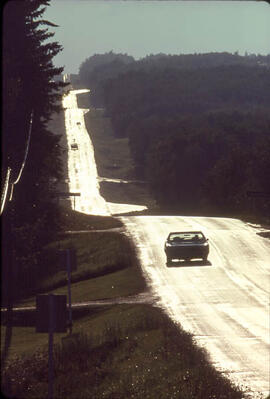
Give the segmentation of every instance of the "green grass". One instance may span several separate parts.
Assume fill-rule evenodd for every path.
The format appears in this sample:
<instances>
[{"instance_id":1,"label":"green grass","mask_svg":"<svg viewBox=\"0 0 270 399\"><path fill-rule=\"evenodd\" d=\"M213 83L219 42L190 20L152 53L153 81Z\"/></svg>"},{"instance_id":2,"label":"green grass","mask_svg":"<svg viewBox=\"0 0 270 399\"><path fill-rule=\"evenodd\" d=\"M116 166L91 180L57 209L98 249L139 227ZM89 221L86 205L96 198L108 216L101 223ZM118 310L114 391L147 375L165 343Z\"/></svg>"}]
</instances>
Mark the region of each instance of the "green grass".
<instances>
[{"instance_id":1,"label":"green grass","mask_svg":"<svg viewBox=\"0 0 270 399\"><path fill-rule=\"evenodd\" d=\"M90 107L90 102L89 93L77 94L77 99L78 107L83 108L90 108L88 114L85 114L85 119L86 127L93 143L95 151L95 157L99 176L110 178L126 179L130 179L134 178L134 164L130 154L129 146L127 138L115 138L109 118L105 116L103 110L95 109Z\"/></svg>"},{"instance_id":2,"label":"green grass","mask_svg":"<svg viewBox=\"0 0 270 399\"><path fill-rule=\"evenodd\" d=\"M109 178L113 178L127 180L136 180L134 163L131 157L127 138L116 138L113 133L109 118L105 118L102 111L92 110L85 115L86 126L89 133L95 149L95 157L99 176ZM106 200L110 202L121 203L127 203L152 206L153 202L147 184L135 183L123 183L101 182L101 193Z\"/></svg>"},{"instance_id":3,"label":"green grass","mask_svg":"<svg viewBox=\"0 0 270 399\"><path fill-rule=\"evenodd\" d=\"M104 115L104 111L91 108L89 112L85 115L85 119L86 127L93 143L95 151L95 157L98 173L100 177L128 180L136 180L135 165L130 153L128 138L119 138L115 137L109 118ZM154 207L154 201L150 194L147 184L133 183L122 184L104 181L100 183L101 191L102 196L109 202L120 203L126 203L142 205L149 207ZM89 93L77 95L78 105L82 107L89 107Z\"/></svg>"},{"instance_id":4,"label":"green grass","mask_svg":"<svg viewBox=\"0 0 270 399\"><path fill-rule=\"evenodd\" d=\"M112 217L104 216L90 215L82 213L69 209L66 207L60 207L60 227L62 231L75 230L73 231L80 230L104 230L113 228L122 227L123 226L122 222L118 219Z\"/></svg>"},{"instance_id":5,"label":"green grass","mask_svg":"<svg viewBox=\"0 0 270 399\"><path fill-rule=\"evenodd\" d=\"M92 140L95 150L95 157L99 176L110 178L131 179L135 177L134 170L134 164L130 154L128 142L128 138L115 138L111 125L110 119L104 116L102 111L91 109L85 116L85 120L86 126Z\"/></svg>"},{"instance_id":6,"label":"green grass","mask_svg":"<svg viewBox=\"0 0 270 399\"><path fill-rule=\"evenodd\" d=\"M122 234L113 232L95 232L91 233L80 233L66 236L58 241L53 242L43 249L43 265L39 264L39 282L35 293L52 293L61 294L66 293L67 288L65 264L62 263L58 251L70 248L76 250L77 258L77 269L72 271L71 277L72 287L72 297L74 302L81 301L86 301L104 298L113 298L118 296L134 294L139 292L145 289L145 283L140 270L137 265L137 259L133 246L126 236ZM22 304L32 304L36 301L34 295L19 302Z\"/></svg>"},{"instance_id":7,"label":"green grass","mask_svg":"<svg viewBox=\"0 0 270 399\"><path fill-rule=\"evenodd\" d=\"M55 377L54 392L56 398L115 398L119 399L134 398L143 398L220 399L239 399L244 397L243 393L211 366L205 352L194 344L192 336L173 324L169 318L158 309L145 305L120 305L107 308L102 308L75 322L73 331L74 337L61 342L62 334L56 334L55 359ZM14 354L3 374L2 385L2 390L11 397L35 398L44 399L47 394L47 363L46 334L35 334L41 337L39 341L39 350L32 343L32 351L28 350L27 356L23 357ZM34 339L33 332L28 334L24 330L24 338L30 347L30 337ZM19 340L19 333L13 338ZM9 383L12 377L14 382Z\"/></svg>"},{"instance_id":8,"label":"green grass","mask_svg":"<svg viewBox=\"0 0 270 399\"><path fill-rule=\"evenodd\" d=\"M87 93L85 93L77 94L77 100L78 108L90 108L89 93L88 91ZM81 87L84 88L86 87Z\"/></svg>"},{"instance_id":9,"label":"green grass","mask_svg":"<svg viewBox=\"0 0 270 399\"><path fill-rule=\"evenodd\" d=\"M104 276L80 281L71 285L72 303L75 303L87 301L92 301L102 299L110 299L122 296L133 295L143 291L146 288L140 272L135 266L131 268L122 270L107 274ZM68 293L67 282L66 284L51 291L44 291L43 293L49 294L50 293L67 295ZM21 302L21 305L26 306L33 306L35 303L35 297L31 297Z\"/></svg>"},{"instance_id":10,"label":"green grass","mask_svg":"<svg viewBox=\"0 0 270 399\"><path fill-rule=\"evenodd\" d=\"M101 195L105 198L110 202L117 203L128 203L142 205L151 206L153 205L153 201L150 197L145 184L137 183L127 183L129 184L121 183L114 183L105 181L100 183L100 189Z\"/></svg>"}]
</instances>

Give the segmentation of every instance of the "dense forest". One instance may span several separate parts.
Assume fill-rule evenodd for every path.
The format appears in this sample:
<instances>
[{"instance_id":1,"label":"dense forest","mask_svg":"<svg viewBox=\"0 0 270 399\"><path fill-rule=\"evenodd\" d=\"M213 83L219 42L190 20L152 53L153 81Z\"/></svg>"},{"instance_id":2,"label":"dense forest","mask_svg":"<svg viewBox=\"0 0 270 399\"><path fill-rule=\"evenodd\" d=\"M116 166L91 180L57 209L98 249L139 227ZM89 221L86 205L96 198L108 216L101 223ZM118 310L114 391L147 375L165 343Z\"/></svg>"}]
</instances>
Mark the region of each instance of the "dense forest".
<instances>
[{"instance_id":1,"label":"dense forest","mask_svg":"<svg viewBox=\"0 0 270 399\"><path fill-rule=\"evenodd\" d=\"M3 11L2 101L2 196L1 200L2 236L2 300L11 300L12 293L16 296L21 295L27 287L33 285L42 247L52 236L56 229L58 217L58 210L52 196L55 189L55 183L61 174L61 168L59 138L54 132L49 131L47 125L53 112L59 111L61 107L62 88L66 85L60 81L56 82L55 77L61 74L63 68L55 68L52 61L54 56L61 50L61 46L56 42L49 41L54 34L49 32L49 27L55 25L41 18L50 0L29 0L19 1L15 0L6 2ZM3 204L4 182L8 187L8 196ZM10 171L9 180L7 172Z\"/></svg>"},{"instance_id":2,"label":"dense forest","mask_svg":"<svg viewBox=\"0 0 270 399\"><path fill-rule=\"evenodd\" d=\"M133 60L126 55L109 53L88 58L80 67L80 80L92 90L90 96L93 106L104 107L117 137L128 137L131 152L137 167L138 178L143 178L148 181L157 202L163 209L189 213L242 214L259 213L263 215L269 214L269 198L255 200L246 196L249 191L269 192L270 170L270 118L269 114L270 98L270 56L250 55L241 56L237 54L217 53L167 56L163 54L152 55L138 61ZM99 60L99 66L91 62ZM96 83L92 81L98 76Z\"/></svg>"}]
</instances>

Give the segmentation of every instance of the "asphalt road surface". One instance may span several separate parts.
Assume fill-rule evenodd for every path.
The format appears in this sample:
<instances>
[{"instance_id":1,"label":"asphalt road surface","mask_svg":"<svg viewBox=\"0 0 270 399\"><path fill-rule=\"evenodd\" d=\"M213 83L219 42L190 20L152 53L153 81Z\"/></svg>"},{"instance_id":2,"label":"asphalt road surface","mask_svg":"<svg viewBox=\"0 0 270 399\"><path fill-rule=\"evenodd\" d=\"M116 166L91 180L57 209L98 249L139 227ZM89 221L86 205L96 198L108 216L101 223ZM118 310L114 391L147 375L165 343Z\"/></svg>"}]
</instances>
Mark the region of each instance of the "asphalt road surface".
<instances>
[{"instance_id":1,"label":"asphalt road surface","mask_svg":"<svg viewBox=\"0 0 270 399\"><path fill-rule=\"evenodd\" d=\"M128 232L136 244L144 273L154 294L160 298L159 305L165 309L175 321L181 324L184 329L191 332L200 346L206 348L214 365L225 373L229 378L249 391L251 398L266 397L269 391L269 303L270 240L257 235L258 229L235 219L200 217L160 216L121 217ZM71 205L79 212L104 215L116 214L145 208L136 205L107 203L99 193L99 184L92 143L86 130L83 115L87 110L77 109L76 94L86 90L71 91L63 100L68 147L68 155L69 191L81 193ZM202 230L209 239L210 248L209 261L204 264L199 261L173 263L172 267L167 267L163 244L170 231L193 230ZM78 148L72 149L72 144L77 144Z\"/></svg>"},{"instance_id":2,"label":"asphalt road surface","mask_svg":"<svg viewBox=\"0 0 270 399\"><path fill-rule=\"evenodd\" d=\"M214 365L225 373L235 382L250 392L252 398L260 397L259 392L265 397L269 392L269 282L270 256L270 240L259 236L256 229L236 219L203 217L157 216L121 217L137 246L143 269L153 290L160 298L160 305L167 310L173 319L181 324L184 329L191 332L200 346L206 348ZM202 230L209 239L210 251L207 263L197 260L188 262L173 262L171 267L167 267L164 244L170 231Z\"/></svg>"},{"instance_id":3,"label":"asphalt road surface","mask_svg":"<svg viewBox=\"0 0 270 399\"><path fill-rule=\"evenodd\" d=\"M80 90L71 90L69 94L63 97L63 106L65 109L65 121L66 135L68 147L68 164L69 192L79 194L81 196L71 197L71 204L72 208L80 212L89 214L104 215L116 214L145 209L147 207L134 204L115 204L106 202L99 192L99 179L96 166L93 146L85 126L84 115L89 110L77 108L77 94L89 92L86 88Z\"/></svg>"}]
</instances>

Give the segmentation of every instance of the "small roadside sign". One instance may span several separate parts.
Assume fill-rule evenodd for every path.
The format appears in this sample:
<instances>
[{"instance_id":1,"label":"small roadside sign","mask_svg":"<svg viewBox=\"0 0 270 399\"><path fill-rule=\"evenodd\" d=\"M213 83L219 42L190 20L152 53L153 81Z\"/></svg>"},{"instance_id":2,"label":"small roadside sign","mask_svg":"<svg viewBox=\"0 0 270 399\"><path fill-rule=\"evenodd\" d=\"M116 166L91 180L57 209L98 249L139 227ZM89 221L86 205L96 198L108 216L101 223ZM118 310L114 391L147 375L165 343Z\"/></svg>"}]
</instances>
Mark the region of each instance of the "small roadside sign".
<instances>
[{"instance_id":1,"label":"small roadside sign","mask_svg":"<svg viewBox=\"0 0 270 399\"><path fill-rule=\"evenodd\" d=\"M71 249L64 250L60 250L60 269L63 270L67 270L67 267L68 257L69 255L70 267L70 271L72 272L76 270L77 270L77 253L76 249L70 248Z\"/></svg>"},{"instance_id":2,"label":"small roadside sign","mask_svg":"<svg viewBox=\"0 0 270 399\"><path fill-rule=\"evenodd\" d=\"M75 192L56 192L54 195L58 197L66 197L75 196L73 197L77 196L81 196L81 193Z\"/></svg>"},{"instance_id":3,"label":"small roadside sign","mask_svg":"<svg viewBox=\"0 0 270 399\"><path fill-rule=\"evenodd\" d=\"M36 333L48 333L51 327L53 328L53 332L63 333L67 331L67 295L37 295L36 300ZM50 304L50 300L52 301L53 311L54 316L53 319L53 326L50 326L50 311L51 313Z\"/></svg>"}]
</instances>

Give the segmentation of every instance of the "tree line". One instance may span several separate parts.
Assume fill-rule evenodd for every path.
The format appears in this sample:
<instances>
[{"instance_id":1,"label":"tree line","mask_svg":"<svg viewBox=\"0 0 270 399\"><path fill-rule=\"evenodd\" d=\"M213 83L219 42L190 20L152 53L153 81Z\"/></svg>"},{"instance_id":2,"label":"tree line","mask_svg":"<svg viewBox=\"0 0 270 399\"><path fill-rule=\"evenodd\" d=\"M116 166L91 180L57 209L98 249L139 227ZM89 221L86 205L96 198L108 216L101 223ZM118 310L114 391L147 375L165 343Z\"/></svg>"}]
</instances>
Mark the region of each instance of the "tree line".
<instances>
[{"instance_id":1,"label":"tree line","mask_svg":"<svg viewBox=\"0 0 270 399\"><path fill-rule=\"evenodd\" d=\"M241 56L237 54L217 53L171 56L161 54L148 56L138 61L116 54L111 53L104 55L96 55L102 65L93 67L92 72L88 68L91 79L87 79L83 73L91 64L91 56L80 68L80 78L91 90L92 78L98 76L94 90L90 96L93 105L103 106L111 120L115 136L120 137L128 137L132 155L136 164L138 177L147 179L158 203L162 208L182 212L213 212L219 214L235 214L252 212L269 213L269 201L265 199L256 202L246 196L248 191L267 191L270 179L270 164L268 155L270 148L269 134L270 122L269 111L270 99L270 56L250 55Z\"/></svg>"}]
</instances>

